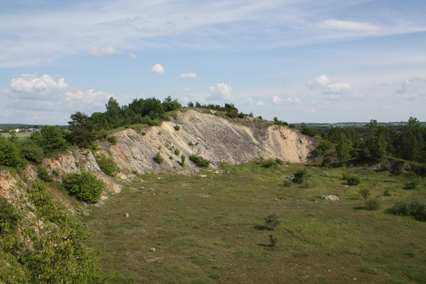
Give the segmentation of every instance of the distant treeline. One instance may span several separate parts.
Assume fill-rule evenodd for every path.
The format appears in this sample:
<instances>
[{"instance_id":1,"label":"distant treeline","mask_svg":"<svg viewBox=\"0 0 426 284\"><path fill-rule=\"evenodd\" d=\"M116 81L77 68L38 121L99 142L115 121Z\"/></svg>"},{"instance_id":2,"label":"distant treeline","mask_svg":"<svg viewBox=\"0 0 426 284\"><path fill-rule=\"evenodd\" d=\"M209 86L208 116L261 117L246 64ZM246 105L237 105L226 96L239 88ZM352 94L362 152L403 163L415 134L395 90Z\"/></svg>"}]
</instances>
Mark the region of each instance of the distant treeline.
<instances>
[{"instance_id":1,"label":"distant treeline","mask_svg":"<svg viewBox=\"0 0 426 284\"><path fill-rule=\"evenodd\" d=\"M371 120L368 127L352 127L334 128L321 132L320 136L324 139L322 143L326 145L329 141L337 144L342 147L337 150L344 149L348 152L347 158L356 158L359 162L368 161L381 161L387 156L423 163L426 163L426 127L423 127L416 118L411 117L401 131L397 131L393 126L379 126L376 120ZM308 128L302 124L301 131L310 136L318 133L314 130ZM343 158L343 162L348 159ZM321 155L321 146L319 151ZM327 148L325 145L323 148Z\"/></svg>"}]
</instances>

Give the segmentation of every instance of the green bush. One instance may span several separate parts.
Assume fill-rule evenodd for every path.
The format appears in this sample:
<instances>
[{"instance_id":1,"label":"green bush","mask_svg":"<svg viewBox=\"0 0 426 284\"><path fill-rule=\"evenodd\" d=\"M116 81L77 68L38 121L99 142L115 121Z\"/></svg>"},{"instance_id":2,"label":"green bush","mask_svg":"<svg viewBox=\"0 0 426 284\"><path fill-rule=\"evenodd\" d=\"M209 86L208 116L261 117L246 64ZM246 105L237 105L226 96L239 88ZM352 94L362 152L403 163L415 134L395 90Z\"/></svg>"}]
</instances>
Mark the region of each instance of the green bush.
<instances>
[{"instance_id":1,"label":"green bush","mask_svg":"<svg viewBox=\"0 0 426 284\"><path fill-rule=\"evenodd\" d=\"M38 176L42 181L49 182L51 182L53 180L52 175L50 175L48 171L43 167L39 167L37 168Z\"/></svg>"},{"instance_id":2,"label":"green bush","mask_svg":"<svg viewBox=\"0 0 426 284\"><path fill-rule=\"evenodd\" d=\"M106 184L101 180L97 179L97 177L92 174L88 172L82 171L81 174L71 174L67 176L64 180L64 185L67 190L74 195L79 199L88 203L96 203L100 198L103 190Z\"/></svg>"},{"instance_id":3,"label":"green bush","mask_svg":"<svg viewBox=\"0 0 426 284\"><path fill-rule=\"evenodd\" d=\"M116 145L117 139L115 136L109 136L107 139L107 141L113 145Z\"/></svg>"},{"instance_id":4,"label":"green bush","mask_svg":"<svg viewBox=\"0 0 426 284\"><path fill-rule=\"evenodd\" d=\"M19 215L16 209L10 204L2 197L0 197L0 235L6 230L15 230L17 226L17 224L20 219Z\"/></svg>"},{"instance_id":5,"label":"green bush","mask_svg":"<svg viewBox=\"0 0 426 284\"><path fill-rule=\"evenodd\" d=\"M292 187L290 186L294 183L290 180L286 179L283 181L283 185L286 187Z\"/></svg>"},{"instance_id":6,"label":"green bush","mask_svg":"<svg viewBox=\"0 0 426 284\"><path fill-rule=\"evenodd\" d=\"M178 131L180 130L180 126L179 125L175 125L174 128L177 132Z\"/></svg>"},{"instance_id":7,"label":"green bush","mask_svg":"<svg viewBox=\"0 0 426 284\"><path fill-rule=\"evenodd\" d=\"M363 188L365 189L360 189L358 192L366 201L367 199L370 195L370 191L371 190L367 189Z\"/></svg>"},{"instance_id":8,"label":"green bush","mask_svg":"<svg viewBox=\"0 0 426 284\"><path fill-rule=\"evenodd\" d=\"M182 153L181 158L181 166L184 167L185 165L185 160L186 158Z\"/></svg>"},{"instance_id":9,"label":"green bush","mask_svg":"<svg viewBox=\"0 0 426 284\"><path fill-rule=\"evenodd\" d=\"M329 157L325 157L327 158L323 159L322 164L323 167L327 167L328 168L331 164L331 159Z\"/></svg>"},{"instance_id":10,"label":"green bush","mask_svg":"<svg viewBox=\"0 0 426 284\"><path fill-rule=\"evenodd\" d=\"M0 136L0 165L11 167L15 167L22 163L22 160L20 154L20 150L18 146L10 140Z\"/></svg>"},{"instance_id":11,"label":"green bush","mask_svg":"<svg viewBox=\"0 0 426 284\"><path fill-rule=\"evenodd\" d=\"M330 142L327 140L322 140L320 144L318 146L316 150L316 153L319 155L321 155L325 153L330 147Z\"/></svg>"},{"instance_id":12,"label":"green bush","mask_svg":"<svg viewBox=\"0 0 426 284\"><path fill-rule=\"evenodd\" d=\"M277 237L272 235L270 235L269 238L270 246L272 247L276 246L277 242Z\"/></svg>"},{"instance_id":13,"label":"green bush","mask_svg":"<svg viewBox=\"0 0 426 284\"><path fill-rule=\"evenodd\" d=\"M161 164L164 160L162 157L160 152L157 152L156 156L154 157L154 161L159 164Z\"/></svg>"},{"instance_id":14,"label":"green bush","mask_svg":"<svg viewBox=\"0 0 426 284\"><path fill-rule=\"evenodd\" d=\"M356 185L360 184L360 178L357 176L351 175L347 173L342 173L342 178L347 181L345 182L349 185Z\"/></svg>"},{"instance_id":15,"label":"green bush","mask_svg":"<svg viewBox=\"0 0 426 284\"><path fill-rule=\"evenodd\" d=\"M297 171L294 174L293 183L300 184L302 184L305 179L305 177L307 173L306 169L301 169Z\"/></svg>"},{"instance_id":16,"label":"green bush","mask_svg":"<svg viewBox=\"0 0 426 284\"><path fill-rule=\"evenodd\" d=\"M274 228L280 224L280 221L278 219L278 214L274 213L275 214L271 214L264 218L265 224L268 229L272 230L276 229Z\"/></svg>"},{"instance_id":17,"label":"green bush","mask_svg":"<svg viewBox=\"0 0 426 284\"><path fill-rule=\"evenodd\" d=\"M384 189L383 196L387 196L385 197L391 196L390 192L388 191L390 190L385 190Z\"/></svg>"},{"instance_id":18,"label":"green bush","mask_svg":"<svg viewBox=\"0 0 426 284\"><path fill-rule=\"evenodd\" d=\"M107 137L108 133L105 129L104 130L103 128L99 130L97 134L97 137L99 140L104 139Z\"/></svg>"},{"instance_id":19,"label":"green bush","mask_svg":"<svg viewBox=\"0 0 426 284\"><path fill-rule=\"evenodd\" d=\"M424 202L417 200L415 200L410 202L406 201L397 201L394 205L393 207L388 210L391 213L395 215L406 216L412 216L416 219L420 221L426 221L426 206Z\"/></svg>"},{"instance_id":20,"label":"green bush","mask_svg":"<svg viewBox=\"0 0 426 284\"><path fill-rule=\"evenodd\" d=\"M267 160L262 161L261 166L265 168L269 168L275 166L275 161L271 158L269 159L265 159Z\"/></svg>"},{"instance_id":21,"label":"green bush","mask_svg":"<svg viewBox=\"0 0 426 284\"><path fill-rule=\"evenodd\" d=\"M44 153L43 148L39 146L36 142L28 138L22 141L20 141L21 156L26 159L33 162L37 163L41 163L44 158Z\"/></svg>"},{"instance_id":22,"label":"green bush","mask_svg":"<svg viewBox=\"0 0 426 284\"><path fill-rule=\"evenodd\" d=\"M365 201L366 209L371 211L372 210L378 210L380 207L380 200L376 198L374 199L368 199Z\"/></svg>"},{"instance_id":23,"label":"green bush","mask_svg":"<svg viewBox=\"0 0 426 284\"><path fill-rule=\"evenodd\" d=\"M174 154L178 156L179 154L180 156L180 150L179 149L175 149Z\"/></svg>"},{"instance_id":24,"label":"green bush","mask_svg":"<svg viewBox=\"0 0 426 284\"><path fill-rule=\"evenodd\" d=\"M404 183L404 185L403 189L408 190L415 190L417 187L419 183L420 182L416 180L412 180L414 181L411 181Z\"/></svg>"},{"instance_id":25,"label":"green bush","mask_svg":"<svg viewBox=\"0 0 426 284\"><path fill-rule=\"evenodd\" d=\"M113 159L104 155L101 155L96 157L97 162L102 172L109 176L114 176L120 171L117 167L117 165Z\"/></svg>"},{"instance_id":26,"label":"green bush","mask_svg":"<svg viewBox=\"0 0 426 284\"><path fill-rule=\"evenodd\" d=\"M196 166L201 167L208 167L210 165L210 161L202 157L195 154L194 154L190 156L190 161L192 161Z\"/></svg>"},{"instance_id":27,"label":"green bush","mask_svg":"<svg viewBox=\"0 0 426 284\"><path fill-rule=\"evenodd\" d=\"M281 159L277 158L275 159L275 163L279 165L280 166L284 165L284 163Z\"/></svg>"}]
</instances>

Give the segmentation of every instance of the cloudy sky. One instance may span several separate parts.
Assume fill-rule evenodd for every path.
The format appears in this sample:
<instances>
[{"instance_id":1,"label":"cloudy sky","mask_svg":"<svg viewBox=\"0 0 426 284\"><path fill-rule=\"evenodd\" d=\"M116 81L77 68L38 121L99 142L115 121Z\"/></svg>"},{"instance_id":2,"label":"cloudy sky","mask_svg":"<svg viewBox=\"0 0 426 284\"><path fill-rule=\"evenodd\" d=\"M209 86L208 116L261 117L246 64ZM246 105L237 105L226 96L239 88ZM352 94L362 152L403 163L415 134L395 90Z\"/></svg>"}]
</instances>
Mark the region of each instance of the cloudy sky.
<instances>
[{"instance_id":1,"label":"cloudy sky","mask_svg":"<svg viewBox=\"0 0 426 284\"><path fill-rule=\"evenodd\" d=\"M410 116L426 121L426 1L422 0L216 0L197 1L191 0L159 0L153 1L119 0L82 0L64 1L42 0L0 0L0 123L67 124L70 114L80 111L90 114L96 111L105 111L105 104L112 95L121 104L127 104L135 98L155 97L162 100L169 95L185 104L189 101L210 104L234 103L241 111L268 119L275 117L288 122L328 122L351 121L407 121Z\"/></svg>"}]
</instances>

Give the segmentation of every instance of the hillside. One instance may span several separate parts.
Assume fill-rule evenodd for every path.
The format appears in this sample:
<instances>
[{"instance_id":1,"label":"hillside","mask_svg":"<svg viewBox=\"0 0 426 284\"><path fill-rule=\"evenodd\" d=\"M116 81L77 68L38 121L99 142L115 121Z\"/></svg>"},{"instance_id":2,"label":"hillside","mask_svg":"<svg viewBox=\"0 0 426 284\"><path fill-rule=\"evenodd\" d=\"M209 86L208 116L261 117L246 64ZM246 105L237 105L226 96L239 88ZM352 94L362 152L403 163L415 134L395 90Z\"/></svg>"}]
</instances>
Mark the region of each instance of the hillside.
<instances>
[{"instance_id":1,"label":"hillside","mask_svg":"<svg viewBox=\"0 0 426 284\"><path fill-rule=\"evenodd\" d=\"M183 168L180 164L180 156L175 154L176 149L188 158L193 154L197 154L211 161L211 167L217 167L222 161L233 165L255 160L261 157L266 158L278 158L284 161L294 162L298 163L307 161L315 148L315 139L287 127L275 125L267 127L256 127L256 118L248 117L242 119L230 120L210 114L206 114L193 110L184 112L178 112L177 117L170 122L163 122L161 126L139 131L128 129L115 134L117 141L116 145L112 145L107 142L101 142L102 153L110 154L117 164L121 171L129 173L134 171L138 173L182 172L198 171L197 167L187 159L187 167ZM155 163L153 159L159 151L165 161L161 164ZM179 131L174 129L176 125L180 127Z\"/></svg>"}]
</instances>

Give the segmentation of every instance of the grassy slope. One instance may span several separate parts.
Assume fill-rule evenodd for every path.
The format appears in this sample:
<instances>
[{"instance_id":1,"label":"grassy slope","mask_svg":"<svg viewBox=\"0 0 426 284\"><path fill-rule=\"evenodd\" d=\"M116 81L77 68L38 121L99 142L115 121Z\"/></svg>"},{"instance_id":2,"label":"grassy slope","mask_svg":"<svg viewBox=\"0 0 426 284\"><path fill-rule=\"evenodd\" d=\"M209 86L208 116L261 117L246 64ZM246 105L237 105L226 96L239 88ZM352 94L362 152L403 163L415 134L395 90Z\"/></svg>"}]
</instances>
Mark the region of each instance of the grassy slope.
<instances>
[{"instance_id":1,"label":"grassy slope","mask_svg":"<svg viewBox=\"0 0 426 284\"><path fill-rule=\"evenodd\" d=\"M100 264L107 269L117 269L117 279L110 283L324 283L347 283L355 278L362 283L426 283L426 273L424 269L426 244L425 236L426 224L410 218L384 214L384 209L391 207L396 200L418 197L426 199L425 191L406 191L402 189L405 178L390 176L386 173L376 173L364 168L349 171L361 177L361 185L346 188L341 178L342 169L308 168L310 187L306 189L297 184L289 188L282 186L282 175L289 175L302 165L265 169L253 164L229 168L230 173L216 174L205 171L207 177L175 175L163 176L144 175L134 179L132 183L126 185L122 193L110 197L102 207L93 207L91 215L82 217L88 224L94 234L89 243L101 256ZM371 189L373 196L381 195L385 189L390 190L392 197L381 197L382 210L372 212L364 210L364 202L356 191L364 187ZM282 224L274 231L263 230L263 218L272 213L278 213ZM326 201L317 197L326 194L338 194L341 201ZM276 247L267 247L271 233L279 239ZM125 212L130 214L129 218L122 217ZM288 200L274 200L282 196ZM156 252L148 251L155 246Z\"/></svg>"}]
</instances>

